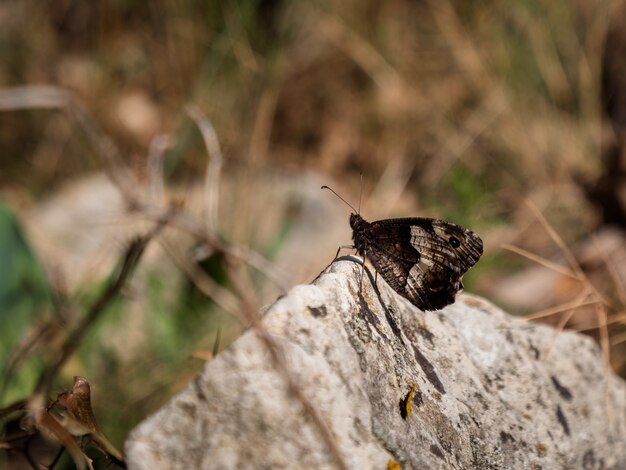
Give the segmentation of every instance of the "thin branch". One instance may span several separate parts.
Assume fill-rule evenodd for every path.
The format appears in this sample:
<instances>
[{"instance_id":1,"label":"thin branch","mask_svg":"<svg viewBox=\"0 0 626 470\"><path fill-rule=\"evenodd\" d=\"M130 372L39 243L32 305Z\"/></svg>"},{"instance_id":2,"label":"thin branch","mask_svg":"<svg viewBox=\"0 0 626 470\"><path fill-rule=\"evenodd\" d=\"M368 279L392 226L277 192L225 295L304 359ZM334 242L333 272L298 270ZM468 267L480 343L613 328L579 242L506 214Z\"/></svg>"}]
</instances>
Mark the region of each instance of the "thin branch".
<instances>
[{"instance_id":1,"label":"thin branch","mask_svg":"<svg viewBox=\"0 0 626 470\"><path fill-rule=\"evenodd\" d=\"M428 0L428 4L439 29L449 45L452 53L455 59L468 79L471 80L473 86L478 90L482 91L486 95L492 90L500 91L501 86L497 86L493 78L486 69L481 55L468 34L454 8L450 1L442 1Z\"/></svg>"},{"instance_id":2,"label":"thin branch","mask_svg":"<svg viewBox=\"0 0 626 470\"><path fill-rule=\"evenodd\" d=\"M610 353L610 342L607 324L607 313L604 305L598 305L595 310L597 318L600 335L600 344L603 355L604 363L605 402L609 427L612 427L614 420L612 413L612 408L610 404L611 400L609 386L609 381L611 368Z\"/></svg>"},{"instance_id":3,"label":"thin branch","mask_svg":"<svg viewBox=\"0 0 626 470\"><path fill-rule=\"evenodd\" d=\"M626 313L622 313L618 315L611 315L607 316L607 320L605 326L609 326L619 324L623 325L626 318ZM591 331L599 329L601 325L596 325L583 328L576 328L576 331L581 332Z\"/></svg>"},{"instance_id":4,"label":"thin branch","mask_svg":"<svg viewBox=\"0 0 626 470\"><path fill-rule=\"evenodd\" d=\"M27 399L21 399L6 406L0 409L0 418L3 418L8 415L14 412L19 411L24 411L27 406Z\"/></svg>"},{"instance_id":5,"label":"thin branch","mask_svg":"<svg viewBox=\"0 0 626 470\"><path fill-rule=\"evenodd\" d=\"M161 206L164 201L164 180L163 173L164 155L166 151L172 147L173 143L173 139L168 135L158 135L151 140L148 156L149 193L148 200L157 206Z\"/></svg>"},{"instance_id":6,"label":"thin branch","mask_svg":"<svg viewBox=\"0 0 626 470\"><path fill-rule=\"evenodd\" d=\"M286 273L277 268L267 259L259 253L244 245L238 245L226 243L215 235L207 233L204 226L188 215L184 213L167 211L161 208L150 205L145 205L139 209L147 218L158 221L162 219L170 212L169 225L181 229L198 238L198 240L207 244L210 249L224 253L247 264L263 274L280 288L286 290L291 284L290 280Z\"/></svg>"},{"instance_id":7,"label":"thin branch","mask_svg":"<svg viewBox=\"0 0 626 470\"><path fill-rule=\"evenodd\" d=\"M575 309L571 309L564 312L564 314L555 327L556 333L555 333L549 346L545 350L542 358L542 362L546 361L550 354L553 348L556 343L556 341L560 334L564 329L567 324L575 313L576 311Z\"/></svg>"},{"instance_id":8,"label":"thin branch","mask_svg":"<svg viewBox=\"0 0 626 470\"><path fill-rule=\"evenodd\" d=\"M223 160L215 132L208 120L192 107L187 110L196 122L202 134L210 157L205 178L206 216L205 225L200 224L185 214L165 210L157 205L142 202L133 179L128 171L122 171L123 166L117 150L112 141L102 132L84 106L69 93L55 87L32 88L27 86L16 99L15 88L10 93L0 94L0 108L12 109L38 107L50 107L67 108L84 130L96 148L111 178L131 206L156 220L156 226L149 234L136 240L128 247L119 267L114 274L103 292L76 327L68 335L56 360L42 372L36 388L38 392L46 391L61 368L76 350L89 328L118 295L134 271L148 243L166 223L170 223L194 235L204 242L213 250L224 254L231 279L242 299L240 303L229 293L190 263L181 263L182 267L196 285L227 311L236 315L241 311L269 351L276 370L284 376L289 390L302 405L306 413L313 421L337 466L342 469L348 468L336 443L336 439L319 412L307 398L302 389L292 376L281 348L264 329L256 308L257 304L252 286L243 279L243 271L234 269L238 261L242 261L266 274L281 286L288 285L287 277L279 276L271 263L261 255L245 246L230 245L217 237L218 184Z\"/></svg>"},{"instance_id":9,"label":"thin branch","mask_svg":"<svg viewBox=\"0 0 626 470\"><path fill-rule=\"evenodd\" d=\"M193 105L186 105L187 114L193 119L201 133L209 156L206 169L204 191L205 189L205 221L207 230L209 234L218 234L219 185L221 172L223 164L223 157L217 135L213 126L206 116L201 112L199 108Z\"/></svg>"},{"instance_id":10,"label":"thin branch","mask_svg":"<svg viewBox=\"0 0 626 470\"><path fill-rule=\"evenodd\" d=\"M556 263L550 261L540 256L528 251L510 244L503 244L502 248L510 251L520 255L529 259L551 270L559 273L563 275L579 281L583 280L574 272Z\"/></svg>"},{"instance_id":11,"label":"thin branch","mask_svg":"<svg viewBox=\"0 0 626 470\"><path fill-rule=\"evenodd\" d=\"M269 352L275 368L285 378L289 390L302 405L306 413L310 416L320 433L338 467L347 470L348 468L335 442L335 438L318 411L310 402L292 376L280 347L264 329L256 307L258 303L252 287L241 270L235 269L233 260L243 260L252 266L262 266L264 271L269 271L272 266L260 255L246 247L230 245L219 241L217 237L217 208L218 196L217 191L222 163L222 155L215 132L209 121L194 107L188 107L187 112L196 122L203 136L209 156L205 181L205 189L207 217L207 244L226 255L225 265L229 273L229 278L239 293L242 300L237 310L231 305L225 310L233 311L241 310L245 319L252 325L257 335ZM221 287L212 281L206 274L190 263L183 263L182 267L198 288L214 299L218 292L223 304L234 303ZM235 315L240 319L241 315Z\"/></svg>"},{"instance_id":12,"label":"thin branch","mask_svg":"<svg viewBox=\"0 0 626 470\"><path fill-rule=\"evenodd\" d=\"M52 381L57 375L60 369L78 348L83 338L89 329L112 302L116 299L128 280L134 272L150 240L160 232L166 223L166 220L162 220L147 234L132 241L125 252L119 267L110 280L104 291L91 307L85 316L74 329L69 333L62 346L60 355L53 363L42 371L34 392L46 393Z\"/></svg>"},{"instance_id":13,"label":"thin branch","mask_svg":"<svg viewBox=\"0 0 626 470\"><path fill-rule=\"evenodd\" d=\"M0 386L0 397L4 397L4 395L13 378L14 371L18 369L34 353L43 341L49 336L54 328L50 323L44 322L36 327L34 331L28 331L17 345L13 349L6 359L2 369L2 375L3 382Z\"/></svg>"},{"instance_id":14,"label":"thin branch","mask_svg":"<svg viewBox=\"0 0 626 470\"><path fill-rule=\"evenodd\" d=\"M406 93L409 91L403 78L397 71L368 41L342 22L331 16L320 13L318 20L319 31L337 47L345 52L381 89L387 90L393 87Z\"/></svg>"},{"instance_id":15,"label":"thin branch","mask_svg":"<svg viewBox=\"0 0 626 470\"><path fill-rule=\"evenodd\" d=\"M605 249L601 245L598 240L597 236L593 235L593 242L596 247L599 251L602 259L608 271L618 295L619 298L622 305L626 307L626 291L624 288L624 284L617 269L616 268L614 263L610 259Z\"/></svg>"},{"instance_id":16,"label":"thin branch","mask_svg":"<svg viewBox=\"0 0 626 470\"><path fill-rule=\"evenodd\" d=\"M563 312L572 309L576 309L585 306L598 304L603 302L599 299L591 299L583 302L580 295L574 301L568 302L533 313L528 315L523 318L530 321L550 316L560 312ZM587 294L582 296L583 298L587 296Z\"/></svg>"},{"instance_id":17,"label":"thin branch","mask_svg":"<svg viewBox=\"0 0 626 470\"><path fill-rule=\"evenodd\" d=\"M550 237L559 248L566 259L572 270L576 273L576 277L580 280L585 279L586 277L574 255L561 238L547 221L541 212L532 201L527 201L527 205L544 228Z\"/></svg>"},{"instance_id":18,"label":"thin branch","mask_svg":"<svg viewBox=\"0 0 626 470\"><path fill-rule=\"evenodd\" d=\"M189 107L188 111L199 127L204 139L210 158L206 173L205 184L207 218L206 226L202 226L183 214L172 214L170 210L147 203L143 203L138 190L139 186L133 175L123 164L120 152L113 142L102 130L88 110L74 94L62 88L53 86L23 86L0 89L0 111L10 111L22 109L65 109L84 131L95 149L103 164L105 171L119 190L130 207L137 209L157 221L168 218L176 225L194 234L216 249L228 253L232 256L243 261L264 274L283 289L290 285L288 277L275 269L271 263L258 253L246 246L228 246L220 241L216 235L218 212L218 186L223 158L215 132L209 121L193 106Z\"/></svg>"},{"instance_id":19,"label":"thin branch","mask_svg":"<svg viewBox=\"0 0 626 470\"><path fill-rule=\"evenodd\" d=\"M621 333L613 336L610 341L611 346L615 346L624 342L626 342L626 331Z\"/></svg>"},{"instance_id":20,"label":"thin branch","mask_svg":"<svg viewBox=\"0 0 626 470\"><path fill-rule=\"evenodd\" d=\"M571 305L572 310L561 319L557 328L557 337L574 313L574 308L587 304L594 304L597 321L597 328L600 333L600 343L605 365L605 372L607 379L610 368L610 351L611 343L608 328L608 317L606 308L609 303L593 284L588 279L572 252L548 222L540 211L532 202L528 201L527 204L553 241L560 249L570 266L573 273L560 266L522 249L507 244L505 248L534 260L539 263L556 271L580 281L584 286L583 291ZM605 251L601 250L602 256L605 263L623 303L626 296L623 290L621 280L615 268L610 261ZM532 318L539 318L563 310L563 305L532 315ZM579 302L590 293L593 297L589 302ZM607 407L608 405L608 394L607 396Z\"/></svg>"},{"instance_id":21,"label":"thin branch","mask_svg":"<svg viewBox=\"0 0 626 470\"><path fill-rule=\"evenodd\" d=\"M106 135L83 103L72 92L56 86L19 86L0 89L0 111L12 111L22 109L58 109L65 110L68 114L83 130L94 147L103 164L104 168L111 180L117 187L131 206L137 206L140 200L137 190L139 186L131 172L122 164L123 160L119 151L112 139Z\"/></svg>"},{"instance_id":22,"label":"thin branch","mask_svg":"<svg viewBox=\"0 0 626 470\"><path fill-rule=\"evenodd\" d=\"M239 312L241 311L240 301L229 291L221 286L211 278L195 264L178 254L170 244L163 242L162 246L176 264L190 279L199 290L213 301L222 309L236 318L241 322L245 324L245 320Z\"/></svg>"}]
</instances>

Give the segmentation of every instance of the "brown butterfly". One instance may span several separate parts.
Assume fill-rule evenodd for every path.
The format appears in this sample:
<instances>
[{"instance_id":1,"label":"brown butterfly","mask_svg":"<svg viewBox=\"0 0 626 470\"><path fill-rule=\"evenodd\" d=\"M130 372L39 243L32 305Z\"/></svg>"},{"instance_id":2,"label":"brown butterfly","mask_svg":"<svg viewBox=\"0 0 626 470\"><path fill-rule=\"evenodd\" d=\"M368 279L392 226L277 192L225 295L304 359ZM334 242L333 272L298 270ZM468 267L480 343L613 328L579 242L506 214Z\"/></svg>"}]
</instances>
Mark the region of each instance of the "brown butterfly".
<instances>
[{"instance_id":1,"label":"brown butterfly","mask_svg":"<svg viewBox=\"0 0 626 470\"><path fill-rule=\"evenodd\" d=\"M375 269L396 292L406 298L421 310L437 310L453 303L457 292L463 288L461 280L464 273L478 261L483 251L483 243L480 237L473 232L458 225L438 219L426 218L411 218L389 219L367 222L356 211L350 215L350 225L353 231L354 249L365 258L369 259ZM340 196L327 186L322 186L330 190L343 200Z\"/></svg>"}]
</instances>

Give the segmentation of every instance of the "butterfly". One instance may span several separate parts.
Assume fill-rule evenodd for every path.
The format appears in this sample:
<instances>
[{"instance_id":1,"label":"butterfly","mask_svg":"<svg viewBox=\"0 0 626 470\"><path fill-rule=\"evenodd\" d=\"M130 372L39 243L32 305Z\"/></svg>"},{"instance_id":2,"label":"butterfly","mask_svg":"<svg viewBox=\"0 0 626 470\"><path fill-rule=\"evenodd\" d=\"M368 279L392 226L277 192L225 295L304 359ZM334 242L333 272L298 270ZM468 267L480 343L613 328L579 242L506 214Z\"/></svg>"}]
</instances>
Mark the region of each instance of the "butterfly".
<instances>
[{"instance_id":1,"label":"butterfly","mask_svg":"<svg viewBox=\"0 0 626 470\"><path fill-rule=\"evenodd\" d=\"M354 249L361 255L369 260L375 269L395 291L423 311L437 310L454 303L457 292L463 288L461 278L479 259L483 252L483 242L477 234L456 224L434 218L410 218L388 219L371 222L364 220L356 210L350 216L350 225L353 231Z\"/></svg>"}]
</instances>

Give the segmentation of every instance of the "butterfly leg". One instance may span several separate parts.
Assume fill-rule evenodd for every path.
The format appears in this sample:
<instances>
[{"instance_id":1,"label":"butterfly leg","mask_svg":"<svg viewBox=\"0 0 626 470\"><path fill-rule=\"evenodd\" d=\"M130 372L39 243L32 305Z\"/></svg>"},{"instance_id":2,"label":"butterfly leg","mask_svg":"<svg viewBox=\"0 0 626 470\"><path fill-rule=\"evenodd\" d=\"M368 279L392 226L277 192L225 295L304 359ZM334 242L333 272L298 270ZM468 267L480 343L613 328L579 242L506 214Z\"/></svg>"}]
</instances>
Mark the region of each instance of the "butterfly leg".
<instances>
[{"instance_id":1,"label":"butterfly leg","mask_svg":"<svg viewBox=\"0 0 626 470\"><path fill-rule=\"evenodd\" d=\"M334 259L337 259L341 250L344 249L353 249L357 248L353 245L341 245L343 246L339 246L335 256Z\"/></svg>"},{"instance_id":2,"label":"butterfly leg","mask_svg":"<svg viewBox=\"0 0 626 470\"><path fill-rule=\"evenodd\" d=\"M361 271L359 281L359 291L361 291L362 287L362 282L364 274L366 252L363 253L363 258Z\"/></svg>"}]
</instances>

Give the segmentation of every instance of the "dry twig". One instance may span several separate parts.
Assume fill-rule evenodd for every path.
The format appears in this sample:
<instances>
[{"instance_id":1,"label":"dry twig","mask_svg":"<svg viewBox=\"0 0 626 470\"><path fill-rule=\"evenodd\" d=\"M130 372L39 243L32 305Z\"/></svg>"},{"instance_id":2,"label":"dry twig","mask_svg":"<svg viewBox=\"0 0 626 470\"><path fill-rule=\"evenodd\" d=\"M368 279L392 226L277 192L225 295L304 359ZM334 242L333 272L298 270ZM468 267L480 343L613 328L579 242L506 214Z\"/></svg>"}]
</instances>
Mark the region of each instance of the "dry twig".
<instances>
[{"instance_id":1,"label":"dry twig","mask_svg":"<svg viewBox=\"0 0 626 470\"><path fill-rule=\"evenodd\" d=\"M78 348L82 340L89 329L105 310L117 297L135 270L150 240L160 232L167 221L163 220L156 225L149 233L132 241L126 251L119 266L101 295L89 309L85 316L67 336L63 343L59 356L47 367L41 372L35 391L41 393L46 393L60 369Z\"/></svg>"}]
</instances>

